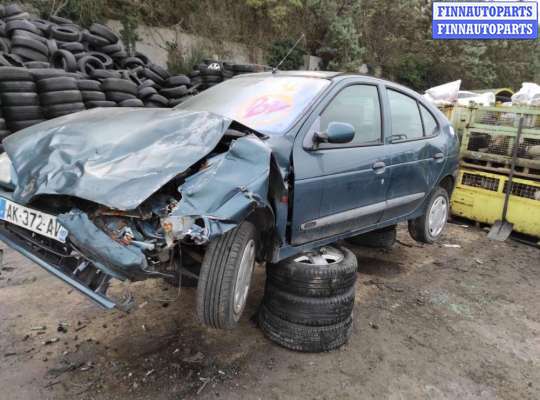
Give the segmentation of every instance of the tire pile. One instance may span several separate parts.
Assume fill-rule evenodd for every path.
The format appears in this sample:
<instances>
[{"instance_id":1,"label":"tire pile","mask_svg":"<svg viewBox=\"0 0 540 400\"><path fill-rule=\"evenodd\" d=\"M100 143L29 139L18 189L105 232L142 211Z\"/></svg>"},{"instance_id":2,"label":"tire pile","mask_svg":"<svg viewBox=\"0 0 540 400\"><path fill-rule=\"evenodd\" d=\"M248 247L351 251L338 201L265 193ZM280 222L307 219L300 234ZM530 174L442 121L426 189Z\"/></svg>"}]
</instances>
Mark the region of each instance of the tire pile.
<instances>
[{"instance_id":1,"label":"tire pile","mask_svg":"<svg viewBox=\"0 0 540 400\"><path fill-rule=\"evenodd\" d=\"M185 75L171 75L167 70L152 62L141 52L129 55L117 34L104 25L95 23L86 29L65 18L51 16L48 20L33 18L16 4L0 5L0 140L14 132L49 119L96 107L174 107L189 96L216 84L237 74L262 70L260 65L238 65L216 61L196 66L192 74L194 81Z\"/></svg>"},{"instance_id":2,"label":"tire pile","mask_svg":"<svg viewBox=\"0 0 540 400\"><path fill-rule=\"evenodd\" d=\"M354 305L357 268L357 261L355 255L345 247L331 247L327 246L316 253L309 253L289 259L268 268L265 294L258 315L259 325L265 335L271 340L288 349L305 352L320 352L333 350L346 343L352 332L352 314Z\"/></svg>"},{"instance_id":3,"label":"tire pile","mask_svg":"<svg viewBox=\"0 0 540 400\"><path fill-rule=\"evenodd\" d=\"M267 66L256 64L235 64L231 62L207 59L202 63L195 66L189 77L194 85L198 86L199 90L204 90L218 84L235 76L243 74L267 71L271 71L271 68Z\"/></svg>"}]
</instances>

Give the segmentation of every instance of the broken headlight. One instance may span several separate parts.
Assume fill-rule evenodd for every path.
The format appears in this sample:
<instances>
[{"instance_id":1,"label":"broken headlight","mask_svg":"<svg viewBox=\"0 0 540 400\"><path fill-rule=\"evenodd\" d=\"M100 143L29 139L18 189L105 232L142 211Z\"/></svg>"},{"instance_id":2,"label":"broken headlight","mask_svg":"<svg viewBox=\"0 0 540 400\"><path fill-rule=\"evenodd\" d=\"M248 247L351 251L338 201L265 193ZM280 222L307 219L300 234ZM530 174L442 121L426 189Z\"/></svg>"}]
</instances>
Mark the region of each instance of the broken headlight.
<instances>
[{"instance_id":1,"label":"broken headlight","mask_svg":"<svg viewBox=\"0 0 540 400\"><path fill-rule=\"evenodd\" d=\"M0 182L6 186L11 187L15 186L14 178L15 176L12 164L6 152L0 154Z\"/></svg>"}]
</instances>

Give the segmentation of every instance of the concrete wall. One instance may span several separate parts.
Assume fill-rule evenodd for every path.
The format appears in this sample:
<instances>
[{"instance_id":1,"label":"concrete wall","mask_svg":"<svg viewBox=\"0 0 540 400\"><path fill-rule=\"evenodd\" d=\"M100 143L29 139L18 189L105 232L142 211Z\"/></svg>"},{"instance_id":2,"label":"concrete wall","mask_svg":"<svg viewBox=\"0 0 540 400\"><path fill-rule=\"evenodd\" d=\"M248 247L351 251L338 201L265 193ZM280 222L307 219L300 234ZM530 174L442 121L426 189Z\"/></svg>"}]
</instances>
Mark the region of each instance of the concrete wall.
<instances>
[{"instance_id":1,"label":"concrete wall","mask_svg":"<svg viewBox=\"0 0 540 400\"><path fill-rule=\"evenodd\" d=\"M168 43L176 43L180 54L189 56L194 51L199 53L202 51L206 58L211 58L215 57L221 60L228 60L240 63L264 63L264 55L262 49L248 46L240 43L224 41L217 41L167 28L153 27L141 25L137 28L137 33L140 39L136 44L137 50L145 54L158 65L166 66L168 58ZM119 20L109 20L106 24L118 33L122 30L122 26Z\"/></svg>"}]
</instances>

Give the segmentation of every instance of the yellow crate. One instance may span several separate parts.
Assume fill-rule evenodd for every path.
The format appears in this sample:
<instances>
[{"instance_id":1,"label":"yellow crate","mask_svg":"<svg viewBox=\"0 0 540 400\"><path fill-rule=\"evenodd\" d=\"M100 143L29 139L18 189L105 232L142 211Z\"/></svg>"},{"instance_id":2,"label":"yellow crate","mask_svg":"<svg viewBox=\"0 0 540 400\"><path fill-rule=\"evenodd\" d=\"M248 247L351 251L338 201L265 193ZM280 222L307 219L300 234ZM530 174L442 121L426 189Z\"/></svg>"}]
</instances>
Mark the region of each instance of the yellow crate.
<instances>
[{"instance_id":1,"label":"yellow crate","mask_svg":"<svg viewBox=\"0 0 540 400\"><path fill-rule=\"evenodd\" d=\"M452 214L483 223L492 224L501 218L506 185L508 180L508 176L469 169L460 169L457 184L451 200L452 208ZM507 217L508 221L514 224L514 231L540 238L540 182L526 179L514 178L510 197Z\"/></svg>"}]
</instances>

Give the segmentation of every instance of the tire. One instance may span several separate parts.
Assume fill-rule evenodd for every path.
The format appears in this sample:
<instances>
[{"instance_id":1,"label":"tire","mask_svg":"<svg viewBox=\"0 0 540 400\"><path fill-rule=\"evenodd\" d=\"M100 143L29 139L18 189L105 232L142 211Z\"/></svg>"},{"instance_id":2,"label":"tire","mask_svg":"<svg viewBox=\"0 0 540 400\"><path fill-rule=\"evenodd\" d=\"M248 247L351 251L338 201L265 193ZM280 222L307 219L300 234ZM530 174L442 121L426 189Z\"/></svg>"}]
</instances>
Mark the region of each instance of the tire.
<instances>
[{"instance_id":1,"label":"tire","mask_svg":"<svg viewBox=\"0 0 540 400\"><path fill-rule=\"evenodd\" d=\"M87 79L88 80L78 80L77 83L78 89L82 91L97 91L102 92L101 85L99 81Z\"/></svg>"},{"instance_id":2,"label":"tire","mask_svg":"<svg viewBox=\"0 0 540 400\"><path fill-rule=\"evenodd\" d=\"M48 54L48 47L44 44L40 42L26 37L21 36L17 36L12 38L11 43L12 47L24 47L40 53L46 57Z\"/></svg>"},{"instance_id":3,"label":"tire","mask_svg":"<svg viewBox=\"0 0 540 400\"><path fill-rule=\"evenodd\" d=\"M160 66L156 64L152 64L152 63L148 65L148 68L156 74L158 75L164 80L168 79L170 76L169 72L167 70Z\"/></svg>"},{"instance_id":4,"label":"tire","mask_svg":"<svg viewBox=\"0 0 540 400\"><path fill-rule=\"evenodd\" d=\"M144 107L144 103L139 99L130 99L120 102L119 105L121 107Z\"/></svg>"},{"instance_id":5,"label":"tire","mask_svg":"<svg viewBox=\"0 0 540 400\"><path fill-rule=\"evenodd\" d=\"M158 88L160 88L160 84L159 86L157 83L150 79L146 79L139 85L138 90L140 90L147 87Z\"/></svg>"},{"instance_id":6,"label":"tire","mask_svg":"<svg viewBox=\"0 0 540 400\"><path fill-rule=\"evenodd\" d=\"M137 96L142 99L145 99L155 94L158 94L157 90L155 88L151 87L143 87L143 88L138 90Z\"/></svg>"},{"instance_id":7,"label":"tire","mask_svg":"<svg viewBox=\"0 0 540 400\"><path fill-rule=\"evenodd\" d=\"M164 84L165 80L159 75L154 72L150 69L149 68L145 68L141 73L143 77L150 79L160 86Z\"/></svg>"},{"instance_id":8,"label":"tire","mask_svg":"<svg viewBox=\"0 0 540 400\"><path fill-rule=\"evenodd\" d=\"M44 93L40 94L40 100L44 106L50 106L59 104L74 103L79 103L83 101L82 93L78 90L68 90L66 91L59 91Z\"/></svg>"},{"instance_id":9,"label":"tire","mask_svg":"<svg viewBox=\"0 0 540 400\"><path fill-rule=\"evenodd\" d=\"M81 32L74 27L70 26L64 24L60 26L52 26L50 30L50 36L55 39L59 41L68 42L79 42L81 38Z\"/></svg>"},{"instance_id":10,"label":"tire","mask_svg":"<svg viewBox=\"0 0 540 400\"><path fill-rule=\"evenodd\" d=\"M147 102L154 103L161 107L167 107L168 105L168 99L158 94L157 94L149 96L147 99L145 99Z\"/></svg>"},{"instance_id":11,"label":"tire","mask_svg":"<svg viewBox=\"0 0 540 400\"><path fill-rule=\"evenodd\" d=\"M255 265L255 255L257 251L258 241L256 227L251 223L245 220L240 225L214 240L208 245L202 262L197 291L197 314L202 323L213 328L224 329L231 329L236 326L243 312L250 286L252 273ZM236 286L242 284L242 275L246 285L243 295L239 295L235 303L235 296ZM246 275L241 274L242 265L241 261L244 257L251 261L243 263Z\"/></svg>"},{"instance_id":12,"label":"tire","mask_svg":"<svg viewBox=\"0 0 540 400\"><path fill-rule=\"evenodd\" d=\"M130 69L141 66L144 67L145 65L143 61L137 57L129 57L125 59L121 63L123 68Z\"/></svg>"},{"instance_id":13,"label":"tire","mask_svg":"<svg viewBox=\"0 0 540 400\"><path fill-rule=\"evenodd\" d=\"M169 78L165 81L165 85L169 87L174 87L181 86L183 85L188 86L191 84L191 80L185 75L176 75L178 76L173 76Z\"/></svg>"},{"instance_id":14,"label":"tire","mask_svg":"<svg viewBox=\"0 0 540 400\"><path fill-rule=\"evenodd\" d=\"M77 69L77 62L75 56L67 50L58 50L51 56L51 63L54 68L59 68L69 72L75 72Z\"/></svg>"},{"instance_id":15,"label":"tire","mask_svg":"<svg viewBox=\"0 0 540 400\"><path fill-rule=\"evenodd\" d=\"M272 341L288 349L297 351L314 353L330 351L339 348L347 342L352 333L352 317L350 316L344 321L337 324L325 326L308 326L297 324L284 320L273 314L263 305L260 309L258 315L259 326L265 335Z\"/></svg>"},{"instance_id":16,"label":"tire","mask_svg":"<svg viewBox=\"0 0 540 400\"><path fill-rule=\"evenodd\" d=\"M46 20L42 19L32 19L30 22L44 34L48 34L48 33L50 29L54 24Z\"/></svg>"},{"instance_id":17,"label":"tire","mask_svg":"<svg viewBox=\"0 0 540 400\"><path fill-rule=\"evenodd\" d=\"M172 88L162 89L161 89L159 93L163 96L169 98L169 99L174 98L179 98L184 96L188 94L188 91L187 86L180 86Z\"/></svg>"},{"instance_id":18,"label":"tire","mask_svg":"<svg viewBox=\"0 0 540 400\"><path fill-rule=\"evenodd\" d=\"M92 34L97 35L107 40L110 44L114 44L118 42L119 38L111 29L104 25L96 23L95 23L90 26L89 30Z\"/></svg>"},{"instance_id":19,"label":"tire","mask_svg":"<svg viewBox=\"0 0 540 400\"><path fill-rule=\"evenodd\" d=\"M35 25L28 21L23 19L15 19L17 20L12 20L6 23L5 31L8 36L12 36L14 31L17 30L27 31L36 35L41 35L42 33Z\"/></svg>"},{"instance_id":20,"label":"tire","mask_svg":"<svg viewBox=\"0 0 540 400\"><path fill-rule=\"evenodd\" d=\"M120 79L110 78L104 80L101 85L102 90L106 91L115 92L121 92L130 94L135 96L137 93L137 86L132 82L128 80Z\"/></svg>"},{"instance_id":21,"label":"tire","mask_svg":"<svg viewBox=\"0 0 540 400\"><path fill-rule=\"evenodd\" d=\"M370 232L360 235L352 237L347 239L347 242L360 246L366 247L390 249L395 244L397 237L397 230L395 224L394 226L388 227Z\"/></svg>"},{"instance_id":22,"label":"tire","mask_svg":"<svg viewBox=\"0 0 540 400\"><path fill-rule=\"evenodd\" d=\"M5 118L8 122L13 121L38 120L44 118L41 106L19 106L17 107L3 107Z\"/></svg>"},{"instance_id":23,"label":"tire","mask_svg":"<svg viewBox=\"0 0 540 400\"><path fill-rule=\"evenodd\" d=\"M108 45L111 44L108 40L98 35L93 34L88 31L83 31L82 36L82 41L88 43L91 47L96 48L100 48Z\"/></svg>"},{"instance_id":24,"label":"tire","mask_svg":"<svg viewBox=\"0 0 540 400\"><path fill-rule=\"evenodd\" d=\"M89 109L101 107L106 108L112 107L116 107L117 105L117 103L112 101L89 101L85 103L86 107Z\"/></svg>"},{"instance_id":25,"label":"tire","mask_svg":"<svg viewBox=\"0 0 540 400\"><path fill-rule=\"evenodd\" d=\"M46 116L50 118L54 118L65 115L85 110L85 105L82 103L72 103L70 104L60 104L48 106L43 108Z\"/></svg>"},{"instance_id":26,"label":"tire","mask_svg":"<svg viewBox=\"0 0 540 400\"><path fill-rule=\"evenodd\" d=\"M314 297L326 297L339 295L347 292L354 284L356 280L358 264L355 255L348 249L344 247L335 248L328 246L326 248L333 252L337 249L343 258L338 262L326 264L312 264L296 261L304 256L295 256L267 268L267 281L275 287L295 295Z\"/></svg>"},{"instance_id":27,"label":"tire","mask_svg":"<svg viewBox=\"0 0 540 400\"><path fill-rule=\"evenodd\" d=\"M81 91L82 97L85 103L89 101L106 101L106 97L104 92L98 91Z\"/></svg>"},{"instance_id":28,"label":"tire","mask_svg":"<svg viewBox=\"0 0 540 400\"><path fill-rule=\"evenodd\" d=\"M8 126L11 132L16 132L20 130L25 129L31 126L36 125L46 121L43 119L39 119L37 120L14 121L11 121L8 125Z\"/></svg>"},{"instance_id":29,"label":"tire","mask_svg":"<svg viewBox=\"0 0 540 400\"><path fill-rule=\"evenodd\" d=\"M39 61L29 61L31 62L27 62L24 64L26 68L31 69L38 69L49 68L51 63Z\"/></svg>"},{"instance_id":30,"label":"tire","mask_svg":"<svg viewBox=\"0 0 540 400\"><path fill-rule=\"evenodd\" d=\"M99 51L104 53L110 56L113 54L123 51L123 47L118 43L114 43L116 44L112 44L99 48Z\"/></svg>"},{"instance_id":31,"label":"tire","mask_svg":"<svg viewBox=\"0 0 540 400\"><path fill-rule=\"evenodd\" d=\"M85 47L82 43L78 42L63 42L58 45L58 48L64 50L74 53L85 52Z\"/></svg>"},{"instance_id":32,"label":"tire","mask_svg":"<svg viewBox=\"0 0 540 400\"><path fill-rule=\"evenodd\" d=\"M37 88L35 82L25 81L7 81L3 82L0 82L0 93L6 93L4 92L15 93L36 92Z\"/></svg>"},{"instance_id":33,"label":"tire","mask_svg":"<svg viewBox=\"0 0 540 400\"><path fill-rule=\"evenodd\" d=\"M77 80L74 78L62 76L43 79L37 81L37 88L39 93L51 92L62 91L74 91L78 90Z\"/></svg>"},{"instance_id":34,"label":"tire","mask_svg":"<svg viewBox=\"0 0 540 400\"><path fill-rule=\"evenodd\" d=\"M111 57L106 54L102 52L96 51L91 51L87 53L88 56L92 56L100 60L104 67L104 69L112 68L114 65L114 63Z\"/></svg>"},{"instance_id":35,"label":"tire","mask_svg":"<svg viewBox=\"0 0 540 400\"><path fill-rule=\"evenodd\" d=\"M348 291L340 295L320 298L294 295L268 284L266 287L263 303L268 310L274 315L284 320L302 325L315 326L324 326L336 324L344 321L349 318L353 310L356 290L355 285L351 286Z\"/></svg>"},{"instance_id":36,"label":"tire","mask_svg":"<svg viewBox=\"0 0 540 400\"><path fill-rule=\"evenodd\" d=\"M107 91L105 92L106 96L106 100L113 101L117 103L132 99L138 99L135 95L128 93L116 91Z\"/></svg>"},{"instance_id":37,"label":"tire","mask_svg":"<svg viewBox=\"0 0 540 400\"><path fill-rule=\"evenodd\" d=\"M2 66L5 67L23 67L25 66L23 60L18 56L14 54L2 54L0 58L1 58Z\"/></svg>"},{"instance_id":38,"label":"tire","mask_svg":"<svg viewBox=\"0 0 540 400\"><path fill-rule=\"evenodd\" d=\"M39 106L40 104L38 94L34 92L32 93L1 93L0 96L2 101L2 105L6 107L23 106Z\"/></svg>"},{"instance_id":39,"label":"tire","mask_svg":"<svg viewBox=\"0 0 540 400\"><path fill-rule=\"evenodd\" d=\"M49 18L50 21L56 24L64 25L69 24L73 24L73 21L69 19L54 15L51 15Z\"/></svg>"},{"instance_id":40,"label":"tire","mask_svg":"<svg viewBox=\"0 0 540 400\"><path fill-rule=\"evenodd\" d=\"M105 67L103 63L97 58L92 56L85 55L78 60L77 64L80 71L89 75L91 75L94 70L98 70L105 69Z\"/></svg>"},{"instance_id":41,"label":"tire","mask_svg":"<svg viewBox=\"0 0 540 400\"><path fill-rule=\"evenodd\" d=\"M202 77L202 81L206 83L219 83L223 81L223 79L221 75L217 76L218 75L206 75Z\"/></svg>"},{"instance_id":42,"label":"tire","mask_svg":"<svg viewBox=\"0 0 540 400\"><path fill-rule=\"evenodd\" d=\"M24 61L33 61L48 62L48 56L29 48L20 46L13 46L11 52L20 57Z\"/></svg>"},{"instance_id":43,"label":"tire","mask_svg":"<svg viewBox=\"0 0 540 400\"><path fill-rule=\"evenodd\" d=\"M110 70L102 69L104 70L94 70L91 74L90 76L94 79L107 79L111 78L120 79L121 75L118 71Z\"/></svg>"},{"instance_id":44,"label":"tire","mask_svg":"<svg viewBox=\"0 0 540 400\"><path fill-rule=\"evenodd\" d=\"M449 196L447 191L443 187L438 187L432 192L427 205L425 214L413 220L408 220L408 229L412 238L418 242L430 244L434 243L441 235L444 230L449 213ZM434 204L436 208L439 201L444 202L446 210L444 214L437 215L440 223L442 223L442 227L438 226L436 230L433 224L430 227L429 217L432 210L435 211Z\"/></svg>"}]
</instances>

